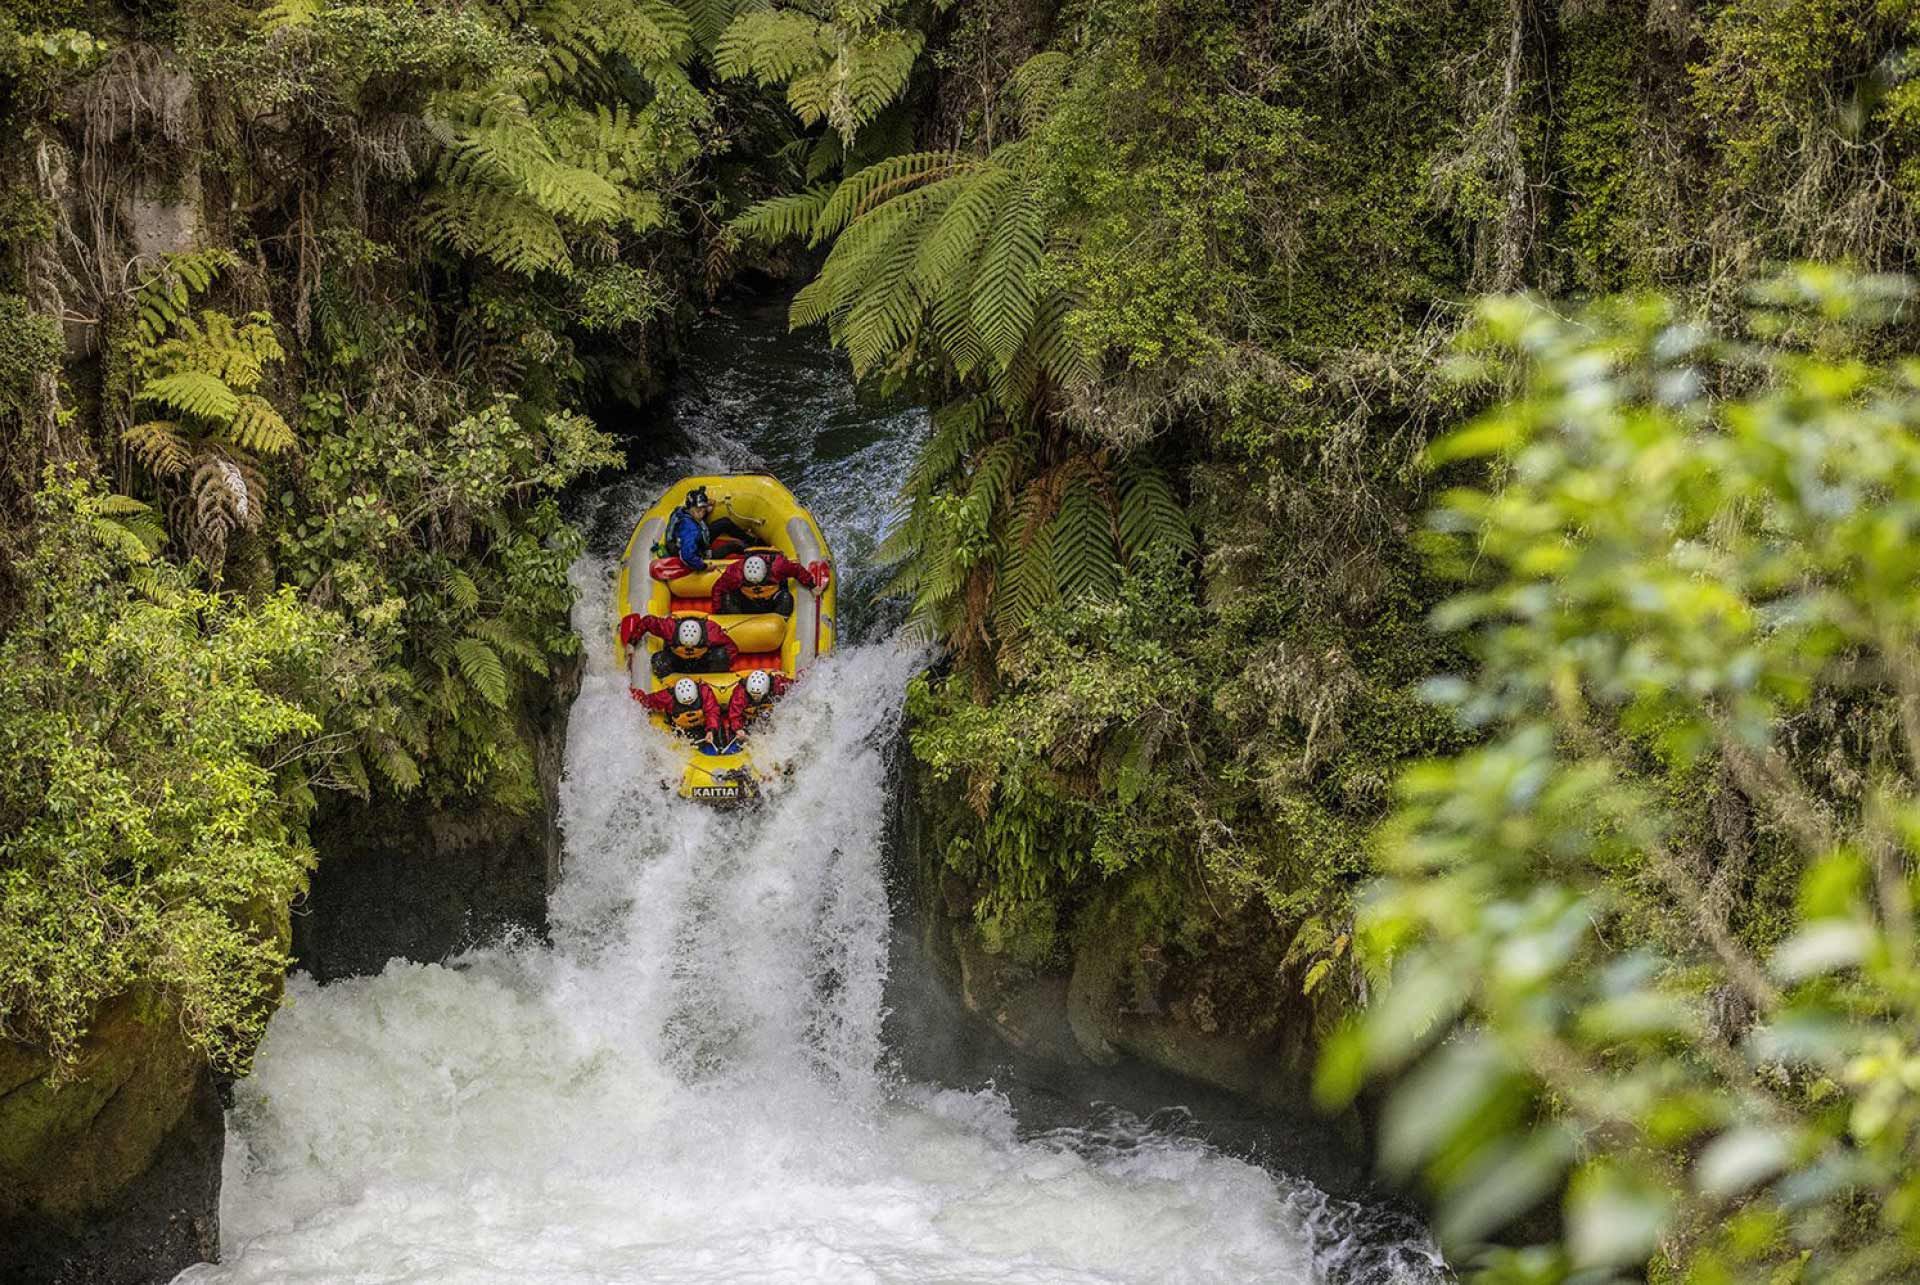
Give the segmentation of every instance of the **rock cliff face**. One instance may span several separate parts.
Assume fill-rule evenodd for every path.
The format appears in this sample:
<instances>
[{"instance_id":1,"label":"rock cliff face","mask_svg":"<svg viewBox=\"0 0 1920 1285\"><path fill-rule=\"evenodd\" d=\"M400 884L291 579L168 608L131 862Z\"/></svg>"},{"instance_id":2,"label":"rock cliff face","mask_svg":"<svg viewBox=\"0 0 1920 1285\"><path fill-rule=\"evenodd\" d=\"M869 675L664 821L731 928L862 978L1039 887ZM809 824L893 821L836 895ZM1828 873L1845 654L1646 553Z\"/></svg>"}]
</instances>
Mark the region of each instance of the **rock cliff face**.
<instances>
[{"instance_id":1,"label":"rock cliff face","mask_svg":"<svg viewBox=\"0 0 1920 1285\"><path fill-rule=\"evenodd\" d=\"M379 972L391 958L436 963L471 946L516 932L545 933L547 894L558 877L561 855L558 796L569 712L582 672L577 662L556 670L552 680L519 714L535 750L543 806L523 815L486 803L435 806L424 801L381 799L370 805L354 799L328 801L315 821L311 834L319 859L306 900L295 908L292 946L298 967L321 981Z\"/></svg>"},{"instance_id":2,"label":"rock cliff face","mask_svg":"<svg viewBox=\"0 0 1920 1285\"><path fill-rule=\"evenodd\" d=\"M903 753L900 815L895 833L895 883L912 902L905 926L917 945L920 966L978 1026L1018 1053L1073 1071L1133 1064L1224 1092L1254 1108L1290 1115L1312 1115L1308 1089L1315 1051L1308 1009L1278 1009L1258 958L1224 949L1214 956L1192 957L1161 945L1140 944L1121 922L1106 931L1082 930L1054 964L1026 967L987 950L974 926L973 907L979 891L942 866L940 852L952 809L962 805ZM1357 1119L1333 1124L1358 1142ZM1100 906L1084 914L1082 923L1102 923Z\"/></svg>"},{"instance_id":3,"label":"rock cliff face","mask_svg":"<svg viewBox=\"0 0 1920 1285\"><path fill-rule=\"evenodd\" d=\"M168 1280L181 1269L218 1254L218 1211L224 1132L219 1096L204 1060L182 1043L172 1014L137 993L112 1002L97 1018L74 1076L56 1086L45 1058L21 1046L0 1044L0 1281L22 1285L125 1285Z\"/></svg>"}]
</instances>

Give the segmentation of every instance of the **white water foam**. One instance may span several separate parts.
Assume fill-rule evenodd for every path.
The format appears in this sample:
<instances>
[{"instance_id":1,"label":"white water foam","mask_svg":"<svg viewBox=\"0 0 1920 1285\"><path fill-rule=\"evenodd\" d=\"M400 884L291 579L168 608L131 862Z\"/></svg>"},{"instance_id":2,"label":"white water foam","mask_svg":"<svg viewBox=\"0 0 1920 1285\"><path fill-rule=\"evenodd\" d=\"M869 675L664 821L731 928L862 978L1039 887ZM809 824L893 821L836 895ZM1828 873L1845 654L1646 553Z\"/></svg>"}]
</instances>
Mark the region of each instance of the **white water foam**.
<instances>
[{"instance_id":1,"label":"white water foam","mask_svg":"<svg viewBox=\"0 0 1920 1285\"><path fill-rule=\"evenodd\" d=\"M1100 1160L1059 1143L1020 1142L1000 1097L891 1084L879 1068L887 909L881 862L886 783L884 755L905 682L922 657L888 642L851 649L821 663L781 708L760 752L797 765L775 798L753 812L718 814L663 792L664 738L644 722L611 664L595 666L572 713L564 803L568 871L553 900L553 946L479 950L445 967L394 962L380 976L320 986L297 976L232 1112L223 1207L224 1265L191 1269L181 1282L1057 1282L1314 1280L1313 1261L1295 1207L1266 1172L1190 1145L1145 1146ZM603 610L604 594L582 599L589 618Z\"/></svg>"}]
</instances>

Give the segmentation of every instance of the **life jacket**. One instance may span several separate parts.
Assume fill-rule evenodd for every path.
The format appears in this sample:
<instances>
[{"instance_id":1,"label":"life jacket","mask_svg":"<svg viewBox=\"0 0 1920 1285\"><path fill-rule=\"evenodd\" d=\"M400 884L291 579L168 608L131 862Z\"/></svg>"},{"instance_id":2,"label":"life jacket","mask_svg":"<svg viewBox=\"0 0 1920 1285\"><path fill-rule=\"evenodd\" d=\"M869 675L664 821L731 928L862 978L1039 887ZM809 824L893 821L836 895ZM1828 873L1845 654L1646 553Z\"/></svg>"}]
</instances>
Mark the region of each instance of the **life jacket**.
<instances>
[{"instance_id":1,"label":"life jacket","mask_svg":"<svg viewBox=\"0 0 1920 1285\"><path fill-rule=\"evenodd\" d=\"M666 538L654 548L657 555L685 559L690 551L683 548L678 537L682 518L691 522L698 528L700 549L691 551L696 556L710 546L711 540L708 523L693 517L684 505L674 508L666 523Z\"/></svg>"},{"instance_id":2,"label":"life jacket","mask_svg":"<svg viewBox=\"0 0 1920 1285\"><path fill-rule=\"evenodd\" d=\"M744 551L742 558L757 556L764 558L769 566L769 574L766 580L756 585L743 579L737 590L746 599L754 603L763 604L772 602L786 588L784 578L777 578L772 571L781 555L775 548L751 548Z\"/></svg>"},{"instance_id":3,"label":"life jacket","mask_svg":"<svg viewBox=\"0 0 1920 1285\"><path fill-rule=\"evenodd\" d=\"M695 703L689 707L676 704L669 718L675 728L681 732L691 734L706 730L706 715L703 701L697 698Z\"/></svg>"},{"instance_id":4,"label":"life jacket","mask_svg":"<svg viewBox=\"0 0 1920 1285\"><path fill-rule=\"evenodd\" d=\"M743 683L740 689L743 693L744 704L743 721L753 721L767 713L774 706L776 699L775 692L770 688L766 696L756 699Z\"/></svg>"}]
</instances>

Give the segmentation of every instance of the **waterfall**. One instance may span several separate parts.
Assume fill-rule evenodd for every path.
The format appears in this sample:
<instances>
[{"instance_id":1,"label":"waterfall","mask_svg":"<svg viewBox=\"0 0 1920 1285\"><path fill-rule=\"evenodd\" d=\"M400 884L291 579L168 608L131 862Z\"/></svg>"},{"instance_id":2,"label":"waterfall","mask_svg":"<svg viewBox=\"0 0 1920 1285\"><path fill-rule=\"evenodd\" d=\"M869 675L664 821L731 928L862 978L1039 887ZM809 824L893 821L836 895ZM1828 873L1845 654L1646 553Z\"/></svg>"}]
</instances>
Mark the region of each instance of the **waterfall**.
<instances>
[{"instance_id":1,"label":"waterfall","mask_svg":"<svg viewBox=\"0 0 1920 1285\"><path fill-rule=\"evenodd\" d=\"M1189 1141L1143 1131L1123 1139L1063 1129L1024 1139L1003 1096L905 1081L890 1071L882 1040L888 902L882 874L889 788L886 762L907 681L926 657L898 640L866 641L823 660L784 700L755 746L757 760L790 766L758 808L719 813L662 787L677 775L664 734L647 724L608 652L609 538L576 568L576 624L593 658L572 715L563 790L565 873L551 900L552 943L501 941L438 966L394 961L380 975L319 986L297 975L231 1111L223 1206L224 1263L189 1270L180 1282L948 1282L1299 1282L1329 1279L1325 1199L1311 1188ZM611 489L604 529L620 533L658 488ZM1413 1245L1406 1280L1435 1279L1427 1253Z\"/></svg>"}]
</instances>

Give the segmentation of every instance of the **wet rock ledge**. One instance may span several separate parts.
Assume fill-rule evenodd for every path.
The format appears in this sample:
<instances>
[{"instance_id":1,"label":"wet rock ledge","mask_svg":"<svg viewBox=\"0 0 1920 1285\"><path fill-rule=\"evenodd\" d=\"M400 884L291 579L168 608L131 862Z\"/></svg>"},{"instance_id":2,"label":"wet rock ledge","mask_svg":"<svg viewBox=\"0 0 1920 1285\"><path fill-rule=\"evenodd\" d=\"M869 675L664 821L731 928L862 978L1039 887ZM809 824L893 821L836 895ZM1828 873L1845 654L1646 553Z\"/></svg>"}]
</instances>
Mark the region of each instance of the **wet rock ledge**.
<instances>
[{"instance_id":1,"label":"wet rock ledge","mask_svg":"<svg viewBox=\"0 0 1920 1285\"><path fill-rule=\"evenodd\" d=\"M415 800L380 798L370 804L350 797L325 801L310 830L319 859L307 897L294 908L293 949L297 967L322 981L380 972L391 958L436 963L471 947L517 932L545 935L547 893L557 880L562 856L558 794L570 708L580 686L582 660L559 665L518 716L535 754L543 806L523 815L484 803L432 807Z\"/></svg>"}]
</instances>

